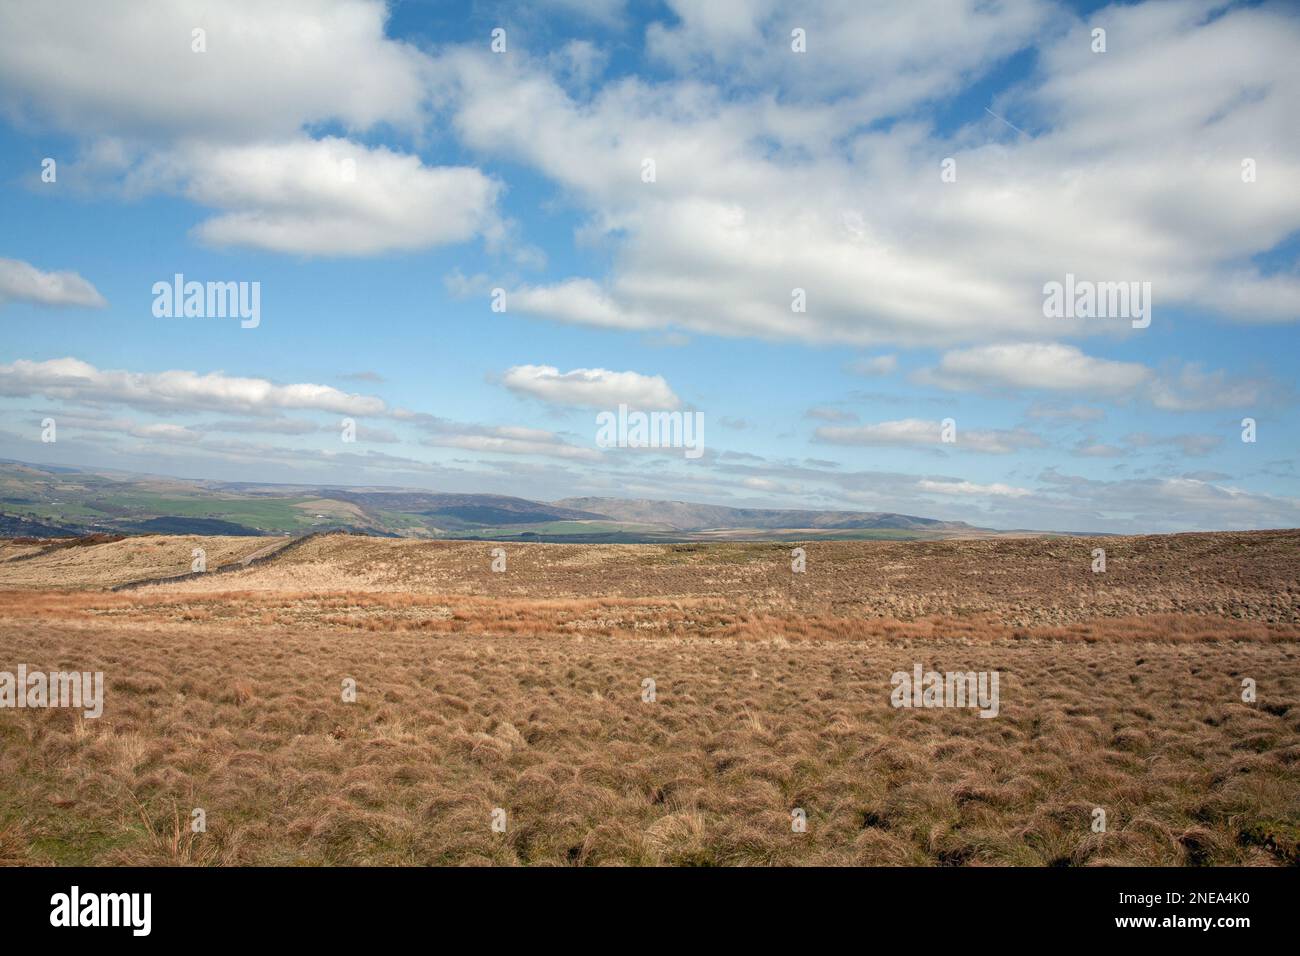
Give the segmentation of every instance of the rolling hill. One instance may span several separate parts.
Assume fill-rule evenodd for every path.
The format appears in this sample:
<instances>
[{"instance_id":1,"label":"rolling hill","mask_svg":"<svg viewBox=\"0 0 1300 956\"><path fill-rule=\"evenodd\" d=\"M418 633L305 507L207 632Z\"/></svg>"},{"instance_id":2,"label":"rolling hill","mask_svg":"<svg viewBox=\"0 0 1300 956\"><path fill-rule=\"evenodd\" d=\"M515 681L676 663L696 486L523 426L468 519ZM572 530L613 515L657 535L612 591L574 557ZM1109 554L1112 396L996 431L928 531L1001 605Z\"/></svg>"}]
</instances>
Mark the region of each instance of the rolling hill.
<instances>
[{"instance_id":1,"label":"rolling hill","mask_svg":"<svg viewBox=\"0 0 1300 956\"><path fill-rule=\"evenodd\" d=\"M0 461L0 536L43 538L90 534L297 535L332 529L383 537L542 541L556 543L626 543L728 540L932 539L999 536L1005 532L917 516L878 512L734 508L685 502L587 497L545 502L494 494L437 493L413 489L269 484L182 479Z\"/></svg>"},{"instance_id":2,"label":"rolling hill","mask_svg":"<svg viewBox=\"0 0 1300 956\"><path fill-rule=\"evenodd\" d=\"M745 509L671 501L585 497L564 499L554 504L599 513L620 521L645 523L682 531L746 528L760 529L895 530L970 532L980 530L964 522L947 522L928 518L892 513L770 509Z\"/></svg>"}]
</instances>

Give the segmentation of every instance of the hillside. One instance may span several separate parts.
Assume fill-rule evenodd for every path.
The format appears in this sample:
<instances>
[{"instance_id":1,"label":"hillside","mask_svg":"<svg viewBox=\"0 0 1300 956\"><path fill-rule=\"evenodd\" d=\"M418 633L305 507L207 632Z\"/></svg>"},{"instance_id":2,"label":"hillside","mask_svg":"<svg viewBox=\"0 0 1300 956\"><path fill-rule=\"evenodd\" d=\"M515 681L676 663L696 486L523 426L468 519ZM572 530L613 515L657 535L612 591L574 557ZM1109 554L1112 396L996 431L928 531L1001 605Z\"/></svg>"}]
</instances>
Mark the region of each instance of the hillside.
<instances>
[{"instance_id":1,"label":"hillside","mask_svg":"<svg viewBox=\"0 0 1300 956\"><path fill-rule=\"evenodd\" d=\"M559 546L536 543L506 544L507 569L494 573L489 542L400 540L324 533L294 540L249 537L154 536L88 543L59 541L39 546L0 543L0 588L104 589L157 582L136 595L231 593L374 594L417 593L517 599L591 599L627 602L658 594L676 603L653 605L653 615L668 616L673 633L707 633L736 623L722 610L743 595L745 613L795 615L808 626L822 617L860 622L885 618L914 621L938 614L965 621L962 631L979 619L1000 629L1027 626L1056 626L1140 616L1192 614L1234 625L1261 624L1295 629L1300 623L1300 591L1296 588L1300 531L1082 538L1055 537L936 541L834 541L805 543L805 572L792 573L790 545L754 543ZM628 612L607 621L609 628L637 630L643 612ZM1092 572L1092 548L1105 547L1109 567L1104 575ZM206 548L208 573L190 574L194 547Z\"/></svg>"},{"instance_id":2,"label":"hillside","mask_svg":"<svg viewBox=\"0 0 1300 956\"><path fill-rule=\"evenodd\" d=\"M16 537L54 537L96 534L297 535L331 529L382 537L540 541L554 543L662 543L717 540L933 539L998 536L1005 533L957 522L894 513L736 508L676 501L575 498L550 503L496 494L440 493L414 489L270 484L182 479L35 465L0 461L0 534Z\"/></svg>"},{"instance_id":3,"label":"hillside","mask_svg":"<svg viewBox=\"0 0 1300 956\"><path fill-rule=\"evenodd\" d=\"M966 532L980 530L964 522L947 522L928 518L885 512L865 512L734 508L677 501L637 500L595 497L561 499L556 505L600 513L621 521L647 523L683 531L744 528L765 529L792 529L796 528L842 530L847 529L941 531Z\"/></svg>"}]
</instances>

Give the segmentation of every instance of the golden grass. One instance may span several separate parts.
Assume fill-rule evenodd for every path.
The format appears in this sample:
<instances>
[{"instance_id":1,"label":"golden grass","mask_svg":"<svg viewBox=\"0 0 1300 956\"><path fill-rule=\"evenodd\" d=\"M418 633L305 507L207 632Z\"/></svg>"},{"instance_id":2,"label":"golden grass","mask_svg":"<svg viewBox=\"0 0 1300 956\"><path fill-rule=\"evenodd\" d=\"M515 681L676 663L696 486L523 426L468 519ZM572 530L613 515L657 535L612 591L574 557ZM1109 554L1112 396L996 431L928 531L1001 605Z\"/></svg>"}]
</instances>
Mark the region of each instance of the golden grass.
<instances>
[{"instance_id":1,"label":"golden grass","mask_svg":"<svg viewBox=\"0 0 1300 956\"><path fill-rule=\"evenodd\" d=\"M494 598L635 598L649 596L718 599L754 612L900 620L987 615L1014 627L1064 626L1101 617L1123 618L1161 614L1213 616L1269 624L1295 624L1300 618L1300 585L1296 571L1300 532L1283 531L1089 539L1041 538L937 542L807 542L807 574L790 573L790 546L778 544L597 545L496 544L483 542L430 542L335 535L318 536L254 566L141 589L140 593L201 594L207 592L458 594ZM95 589L189 571L191 548L206 542L210 569L250 555L277 540L264 538L173 538L154 536L58 552L24 561L0 560L0 589ZM505 547L509 568L503 575L490 571L491 549ZM1106 548L1108 573L1091 573L1092 548Z\"/></svg>"},{"instance_id":2,"label":"golden grass","mask_svg":"<svg viewBox=\"0 0 1300 956\"><path fill-rule=\"evenodd\" d=\"M123 593L87 589L122 576L90 565L44 589L0 590L0 668L103 670L108 688L104 717L91 721L64 710L0 710L0 864L462 864L1271 865L1300 863L1300 623L1295 610L1297 535L1225 535L1107 541L1111 570L1103 584L1058 565L1079 559L1077 542L1040 541L809 545L809 574L791 584L786 549L761 546L512 547L506 575L488 570L488 546L323 537L257 568ZM891 708L889 675L917 663L939 670L999 670L1001 714ZM192 809L207 811L207 833L190 832ZM1245 677L1259 684L1255 704L1240 700ZM1107 811L1107 832L1091 832L1095 807ZM807 833L791 831L793 809L806 811ZM340 699L344 679L356 681L356 703ZM492 830L493 809L506 810L506 832ZM642 702L644 679L656 682L656 701Z\"/></svg>"},{"instance_id":3,"label":"golden grass","mask_svg":"<svg viewBox=\"0 0 1300 956\"><path fill-rule=\"evenodd\" d=\"M281 629L309 627L320 631L355 630L382 633L401 631L478 636L529 636L545 633L603 638L667 637L738 641L916 641L939 640L978 643L1017 641L1194 643L1199 642L1288 642L1300 640L1300 624L1274 624L1209 615L1175 614L1094 618L1062 626L1026 627L1010 625L992 613L929 616L910 620L882 617L857 618L838 614L802 612L794 603L760 612L740 607L735 599L670 596L642 598L571 598L489 597L461 594L415 594L390 592L240 591L193 592L189 590L155 588L113 593L77 591L0 591L0 614L13 621L108 624L146 629L194 624Z\"/></svg>"},{"instance_id":4,"label":"golden grass","mask_svg":"<svg viewBox=\"0 0 1300 956\"><path fill-rule=\"evenodd\" d=\"M275 539L240 536L174 536L148 535L88 546L68 546L59 540L42 547L10 545L0 550L0 588L103 588L143 579L184 574L191 572L192 549L203 548L209 569L239 559L271 544Z\"/></svg>"},{"instance_id":5,"label":"golden grass","mask_svg":"<svg viewBox=\"0 0 1300 956\"><path fill-rule=\"evenodd\" d=\"M0 843L10 861L81 863L792 863L1237 864L1294 862L1300 727L1300 680L1295 644L862 644L508 637L499 639L405 632L92 628L0 629L2 656L39 666L105 670L109 704L98 722L61 711L6 712L0 724L1 820L18 830ZM888 704L890 674L919 660L938 669L1000 670L1001 715L985 721L967 711L895 711ZM1257 676L1261 701L1252 707L1239 700L1240 677ZM195 838L186 829L192 808L206 809L209 831ZM791 833L790 810L804 808L809 832ZM1107 809L1108 833L1091 833L1091 812ZM650 676L658 685L655 703L642 703L641 682ZM495 806L509 814L506 834L490 829ZM357 703L340 700L343 678L357 681Z\"/></svg>"}]
</instances>

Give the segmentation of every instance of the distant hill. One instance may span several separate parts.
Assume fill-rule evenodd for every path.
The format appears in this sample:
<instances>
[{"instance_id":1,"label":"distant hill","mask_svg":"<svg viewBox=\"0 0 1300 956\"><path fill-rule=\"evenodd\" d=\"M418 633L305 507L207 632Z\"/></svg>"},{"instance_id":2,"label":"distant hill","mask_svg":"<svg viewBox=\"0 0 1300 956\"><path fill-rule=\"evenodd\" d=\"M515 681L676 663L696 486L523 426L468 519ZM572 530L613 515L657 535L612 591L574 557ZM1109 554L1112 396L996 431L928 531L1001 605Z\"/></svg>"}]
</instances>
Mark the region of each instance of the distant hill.
<instances>
[{"instance_id":1,"label":"distant hill","mask_svg":"<svg viewBox=\"0 0 1300 956\"><path fill-rule=\"evenodd\" d=\"M545 504L515 497L483 494L446 494L415 492L363 492L337 491L330 494L335 499L353 502L363 507L378 508L422 515L446 524L481 525L500 525L575 520L600 520L607 516L573 508Z\"/></svg>"},{"instance_id":2,"label":"distant hill","mask_svg":"<svg viewBox=\"0 0 1300 956\"><path fill-rule=\"evenodd\" d=\"M660 525L676 530L687 531L742 528L773 529L803 528L837 530L878 530L882 529L968 532L980 530L964 522L951 522L896 513L768 509L744 509L676 501L580 497L559 500L556 505L601 514L620 521Z\"/></svg>"},{"instance_id":3,"label":"distant hill","mask_svg":"<svg viewBox=\"0 0 1300 956\"><path fill-rule=\"evenodd\" d=\"M683 542L720 540L931 539L996 536L1003 532L918 516L877 512L734 508L685 502L587 497L545 502L494 494L437 493L410 489L273 484L182 479L0 461L0 536L53 537L91 534L298 535L320 531L341 530L374 536L591 543Z\"/></svg>"}]
</instances>

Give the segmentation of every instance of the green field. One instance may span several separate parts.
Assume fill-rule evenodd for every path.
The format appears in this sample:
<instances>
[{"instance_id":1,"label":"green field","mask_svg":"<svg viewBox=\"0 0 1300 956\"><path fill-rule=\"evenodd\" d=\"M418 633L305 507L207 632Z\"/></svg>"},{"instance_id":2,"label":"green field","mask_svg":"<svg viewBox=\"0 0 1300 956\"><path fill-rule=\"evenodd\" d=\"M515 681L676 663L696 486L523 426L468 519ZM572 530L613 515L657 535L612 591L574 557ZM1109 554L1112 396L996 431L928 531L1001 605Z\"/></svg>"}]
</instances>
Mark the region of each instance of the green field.
<instances>
[{"instance_id":1,"label":"green field","mask_svg":"<svg viewBox=\"0 0 1300 956\"><path fill-rule=\"evenodd\" d=\"M208 497L204 498L178 498L144 495L134 496L114 496L113 504L128 508L145 516L166 515L181 517L206 517L235 522L267 530L292 531L310 524L310 514L293 506L309 499L303 498L270 499L256 498L230 499Z\"/></svg>"}]
</instances>

